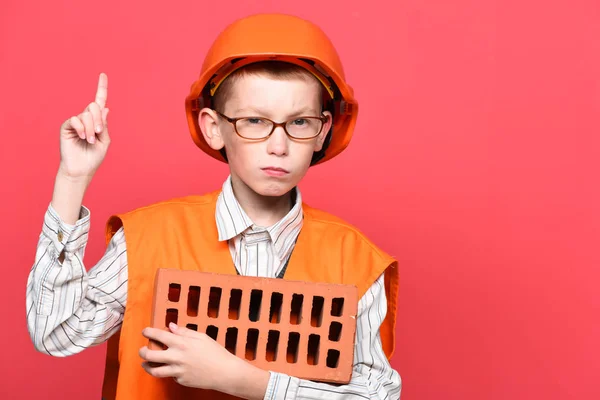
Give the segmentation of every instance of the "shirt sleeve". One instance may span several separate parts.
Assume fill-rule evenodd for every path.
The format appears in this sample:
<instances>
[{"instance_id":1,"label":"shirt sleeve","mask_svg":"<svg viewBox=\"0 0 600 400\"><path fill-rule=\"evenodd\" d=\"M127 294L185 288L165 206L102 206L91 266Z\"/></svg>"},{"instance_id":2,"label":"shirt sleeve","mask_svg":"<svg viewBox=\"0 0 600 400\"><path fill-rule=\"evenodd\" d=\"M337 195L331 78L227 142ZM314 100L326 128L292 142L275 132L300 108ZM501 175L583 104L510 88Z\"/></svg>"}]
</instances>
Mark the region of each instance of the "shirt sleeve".
<instances>
[{"instance_id":1,"label":"shirt sleeve","mask_svg":"<svg viewBox=\"0 0 600 400\"><path fill-rule=\"evenodd\" d=\"M34 345L37 350L54 356L63 357L78 353L89 347L106 341L121 325L125 308L127 295L127 260L124 233L122 228L114 235L100 261L88 273L83 262L90 226L90 212L86 207L82 207L79 220L73 225L65 224L50 204L44 216L44 221L37 245L35 261L28 277L26 294L27 324L29 333Z\"/></svg>"},{"instance_id":2,"label":"shirt sleeve","mask_svg":"<svg viewBox=\"0 0 600 400\"><path fill-rule=\"evenodd\" d=\"M400 399L401 387L401 377L391 366L383 350L379 330L387 312L387 304L384 285L384 278L382 274L360 300L358 308L356 336L354 354L353 373L350 383L346 385L335 385L304 380L279 373L272 372L264 399L269 400L315 400L319 399L336 400L364 399L383 400Z\"/></svg>"}]
</instances>

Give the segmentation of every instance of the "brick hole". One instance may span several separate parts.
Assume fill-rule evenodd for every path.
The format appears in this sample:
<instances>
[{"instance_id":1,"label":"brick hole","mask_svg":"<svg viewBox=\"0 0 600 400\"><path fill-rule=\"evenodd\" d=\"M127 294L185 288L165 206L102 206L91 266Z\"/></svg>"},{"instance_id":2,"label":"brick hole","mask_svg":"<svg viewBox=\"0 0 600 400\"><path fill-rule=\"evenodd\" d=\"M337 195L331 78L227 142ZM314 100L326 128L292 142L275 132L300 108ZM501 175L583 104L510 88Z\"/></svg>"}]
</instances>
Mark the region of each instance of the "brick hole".
<instances>
[{"instance_id":1,"label":"brick hole","mask_svg":"<svg viewBox=\"0 0 600 400\"><path fill-rule=\"evenodd\" d=\"M328 339L331 341L335 341L336 342L340 340L342 328L342 324L338 322L333 321L330 326Z\"/></svg>"},{"instance_id":2,"label":"brick hole","mask_svg":"<svg viewBox=\"0 0 600 400\"><path fill-rule=\"evenodd\" d=\"M277 360L277 354L280 335L280 331L269 330L268 337L266 349L266 361L273 362Z\"/></svg>"},{"instance_id":3,"label":"brick hole","mask_svg":"<svg viewBox=\"0 0 600 400\"><path fill-rule=\"evenodd\" d=\"M296 363L298 359L298 353L300 337L300 334L296 332L290 332L288 339L288 345L287 349L286 358L288 363Z\"/></svg>"},{"instance_id":4,"label":"brick hole","mask_svg":"<svg viewBox=\"0 0 600 400\"><path fill-rule=\"evenodd\" d=\"M270 318L269 318L271 323L280 323L281 319L281 312L283 300L283 294L277 292L273 292L271 296Z\"/></svg>"},{"instance_id":5,"label":"brick hole","mask_svg":"<svg viewBox=\"0 0 600 400\"><path fill-rule=\"evenodd\" d=\"M256 359L256 355L259 333L258 329L249 329L247 333L246 347L245 356L246 359L251 361Z\"/></svg>"},{"instance_id":6,"label":"brick hole","mask_svg":"<svg viewBox=\"0 0 600 400\"><path fill-rule=\"evenodd\" d=\"M259 319L263 293L262 290L252 290L250 299L249 316L250 321L257 322Z\"/></svg>"},{"instance_id":7,"label":"brick hole","mask_svg":"<svg viewBox=\"0 0 600 400\"><path fill-rule=\"evenodd\" d=\"M167 309L166 314L165 322L165 326L168 327L171 322L177 324L178 318L178 310L176 309L174 309L170 308L172 309Z\"/></svg>"},{"instance_id":8,"label":"brick hole","mask_svg":"<svg viewBox=\"0 0 600 400\"><path fill-rule=\"evenodd\" d=\"M194 317L198 315L200 296L200 291L201 293L200 287L196 286L190 286L188 292L187 311L187 315Z\"/></svg>"},{"instance_id":9,"label":"brick hole","mask_svg":"<svg viewBox=\"0 0 600 400\"><path fill-rule=\"evenodd\" d=\"M236 349L238 333L238 329L234 327L229 327L226 332L225 347L228 351L235 355L236 353Z\"/></svg>"},{"instance_id":10,"label":"brick hole","mask_svg":"<svg viewBox=\"0 0 600 400\"><path fill-rule=\"evenodd\" d=\"M180 284L174 283L170 283L169 286L168 296L168 300L172 302L178 302L180 298L181 286Z\"/></svg>"},{"instance_id":11,"label":"brick hole","mask_svg":"<svg viewBox=\"0 0 600 400\"><path fill-rule=\"evenodd\" d=\"M320 296L314 296L313 299L311 317L311 326L316 327L320 327L322 323L323 316L324 298Z\"/></svg>"},{"instance_id":12,"label":"brick hole","mask_svg":"<svg viewBox=\"0 0 600 400\"><path fill-rule=\"evenodd\" d=\"M333 349L329 349L328 352L326 363L327 367L332 368L337 368L339 361L340 352L337 350Z\"/></svg>"},{"instance_id":13,"label":"brick hole","mask_svg":"<svg viewBox=\"0 0 600 400\"><path fill-rule=\"evenodd\" d=\"M338 317L342 316L343 312L344 300L344 298L334 298L332 301L331 315L334 316Z\"/></svg>"},{"instance_id":14,"label":"brick hole","mask_svg":"<svg viewBox=\"0 0 600 400\"><path fill-rule=\"evenodd\" d=\"M187 324L186 327L187 328L191 330L196 331L198 330L198 325L194 324Z\"/></svg>"},{"instance_id":15,"label":"brick hole","mask_svg":"<svg viewBox=\"0 0 600 400\"><path fill-rule=\"evenodd\" d=\"M232 289L230 294L229 309L229 319L235 320L239 320L241 302L242 292L240 289Z\"/></svg>"},{"instance_id":16,"label":"brick hole","mask_svg":"<svg viewBox=\"0 0 600 400\"><path fill-rule=\"evenodd\" d=\"M300 324L302 316L303 295L299 294L294 294L292 298L290 318L290 322L292 325L296 325Z\"/></svg>"},{"instance_id":17,"label":"brick hole","mask_svg":"<svg viewBox=\"0 0 600 400\"><path fill-rule=\"evenodd\" d=\"M212 318L218 318L220 304L222 292L222 289L217 287L211 287L209 297L209 302L207 312L208 316Z\"/></svg>"},{"instance_id":18,"label":"brick hole","mask_svg":"<svg viewBox=\"0 0 600 400\"><path fill-rule=\"evenodd\" d=\"M206 329L206 334L214 340L216 341L218 336L218 329L217 327L213 325L209 325Z\"/></svg>"},{"instance_id":19,"label":"brick hole","mask_svg":"<svg viewBox=\"0 0 600 400\"><path fill-rule=\"evenodd\" d=\"M308 365L317 365L319 361L320 336L312 333L309 337L308 347L307 360Z\"/></svg>"}]
</instances>

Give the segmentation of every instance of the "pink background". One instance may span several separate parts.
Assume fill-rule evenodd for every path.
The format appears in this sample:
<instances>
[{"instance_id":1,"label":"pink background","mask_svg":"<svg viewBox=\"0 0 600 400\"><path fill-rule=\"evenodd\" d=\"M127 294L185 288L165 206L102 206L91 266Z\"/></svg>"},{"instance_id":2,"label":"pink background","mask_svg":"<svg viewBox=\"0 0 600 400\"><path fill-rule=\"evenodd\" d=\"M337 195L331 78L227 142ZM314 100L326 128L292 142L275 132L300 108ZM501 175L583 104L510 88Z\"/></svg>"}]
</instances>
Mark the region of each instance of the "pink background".
<instances>
[{"instance_id":1,"label":"pink background","mask_svg":"<svg viewBox=\"0 0 600 400\"><path fill-rule=\"evenodd\" d=\"M103 252L103 223L110 214L171 197L218 189L228 169L200 153L189 137L184 112L184 97L199 72L204 53L219 29L236 18L257 12L276 11L304 16L322 26L338 48L361 106L355 137L347 151L329 163L313 168L301 186L307 202L351 221L400 262L401 281L397 330L398 348L392 364L403 376L403 399L600 399L600 334L599 257L600 7L598 1L494 1L490 0L366 1L124 1L84 2L3 0L0 6L0 147L2 279L0 297L2 308L0 398L99 399L103 371L104 345L63 360L36 353L26 331L25 287L58 165L58 127L68 117L78 113L93 99L99 71L109 75L109 99L112 146L84 201L92 211L92 233L85 260L89 269Z\"/></svg>"}]
</instances>

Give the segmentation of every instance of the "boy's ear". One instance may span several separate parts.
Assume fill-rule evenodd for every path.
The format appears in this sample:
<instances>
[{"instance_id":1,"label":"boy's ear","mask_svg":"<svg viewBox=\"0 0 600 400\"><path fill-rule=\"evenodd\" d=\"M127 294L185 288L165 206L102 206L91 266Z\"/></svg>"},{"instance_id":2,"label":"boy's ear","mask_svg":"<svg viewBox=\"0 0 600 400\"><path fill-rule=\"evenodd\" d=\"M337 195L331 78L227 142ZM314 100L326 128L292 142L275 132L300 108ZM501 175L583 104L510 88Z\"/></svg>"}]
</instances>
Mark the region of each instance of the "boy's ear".
<instances>
[{"instance_id":1,"label":"boy's ear","mask_svg":"<svg viewBox=\"0 0 600 400\"><path fill-rule=\"evenodd\" d=\"M215 111L209 108L203 108L200 112L198 116L198 123L201 130L204 138L207 143L212 149L217 150L221 150L225 144L221 135L218 123L218 116Z\"/></svg>"},{"instance_id":2,"label":"boy's ear","mask_svg":"<svg viewBox=\"0 0 600 400\"><path fill-rule=\"evenodd\" d=\"M324 123L321 131L315 143L315 146L314 151L316 152L320 151L323 147L324 142L331 128L332 124L332 120L333 118L331 112L327 111L323 111L323 115L328 117L326 122Z\"/></svg>"}]
</instances>

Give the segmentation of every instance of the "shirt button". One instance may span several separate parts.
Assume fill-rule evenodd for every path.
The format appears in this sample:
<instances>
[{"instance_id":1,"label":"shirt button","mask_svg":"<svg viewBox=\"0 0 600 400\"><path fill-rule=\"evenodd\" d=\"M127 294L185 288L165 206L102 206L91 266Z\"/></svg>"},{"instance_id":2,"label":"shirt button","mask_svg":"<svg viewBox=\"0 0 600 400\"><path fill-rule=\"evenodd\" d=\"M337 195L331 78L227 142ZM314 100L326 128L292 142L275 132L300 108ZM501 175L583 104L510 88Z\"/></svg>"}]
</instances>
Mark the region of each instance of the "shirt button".
<instances>
[{"instance_id":1,"label":"shirt button","mask_svg":"<svg viewBox=\"0 0 600 400\"><path fill-rule=\"evenodd\" d=\"M57 237L58 241L62 243L63 239L63 235L62 231L58 231Z\"/></svg>"}]
</instances>

